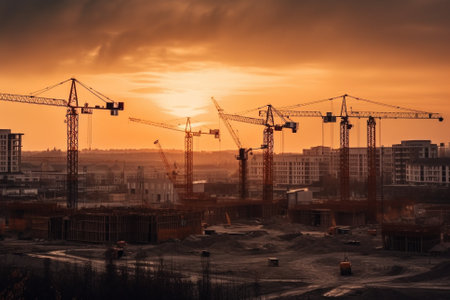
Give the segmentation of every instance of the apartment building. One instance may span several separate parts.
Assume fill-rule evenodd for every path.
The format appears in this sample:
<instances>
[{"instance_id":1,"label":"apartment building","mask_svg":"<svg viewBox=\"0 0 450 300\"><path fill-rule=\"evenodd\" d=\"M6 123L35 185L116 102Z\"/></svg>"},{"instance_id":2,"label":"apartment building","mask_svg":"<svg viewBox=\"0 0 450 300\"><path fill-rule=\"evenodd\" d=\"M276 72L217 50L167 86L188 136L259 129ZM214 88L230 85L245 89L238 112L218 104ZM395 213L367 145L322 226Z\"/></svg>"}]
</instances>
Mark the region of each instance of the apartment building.
<instances>
[{"instance_id":1,"label":"apartment building","mask_svg":"<svg viewBox=\"0 0 450 300\"><path fill-rule=\"evenodd\" d=\"M277 186L293 186L310 185L315 182L318 182L322 176L329 175L338 178L340 170L340 150L327 147L318 146L303 150L302 154L274 154L274 184ZM367 158L367 148L349 148L349 158L350 180L363 182L367 180L368 175ZM392 148L383 147L377 149L377 163L378 177L383 171L384 182L390 182L392 175ZM255 183L262 181L263 171L262 154L259 154L252 157L249 162L249 181Z\"/></svg>"},{"instance_id":2,"label":"apartment building","mask_svg":"<svg viewBox=\"0 0 450 300\"><path fill-rule=\"evenodd\" d=\"M396 144L392 146L394 167L393 172L393 183L398 184L407 184L406 175L406 168L407 164L418 159L423 158L438 158L438 148L437 144L432 144L430 140L408 140L406 141L401 141L401 144Z\"/></svg>"},{"instance_id":3,"label":"apartment building","mask_svg":"<svg viewBox=\"0 0 450 300\"><path fill-rule=\"evenodd\" d=\"M274 161L273 170L274 172L274 185L308 185L313 183L319 181L320 177L330 173L330 148L327 149L323 149L328 154L324 154L318 149L309 149L308 155L300 154L274 154ZM262 155L258 154L251 157L249 161L249 178L250 182L256 182L261 180L263 175L263 170Z\"/></svg>"},{"instance_id":4,"label":"apartment building","mask_svg":"<svg viewBox=\"0 0 450 300\"><path fill-rule=\"evenodd\" d=\"M410 184L419 185L441 185L450 186L450 160L449 156L444 158L424 158L415 160L407 163L406 166L406 183Z\"/></svg>"},{"instance_id":5,"label":"apartment building","mask_svg":"<svg viewBox=\"0 0 450 300\"><path fill-rule=\"evenodd\" d=\"M126 178L127 186L127 199L133 201L141 201L150 204L163 204L174 203L178 201L178 195L174 188L173 183L168 179L164 175L160 177L156 177L152 174L148 176L145 175L143 167L139 166L136 174L127 174Z\"/></svg>"},{"instance_id":6,"label":"apartment building","mask_svg":"<svg viewBox=\"0 0 450 300\"><path fill-rule=\"evenodd\" d=\"M19 133L11 133L11 129L0 129L0 173L15 173L20 172L21 159L22 137L23 134Z\"/></svg>"}]
</instances>

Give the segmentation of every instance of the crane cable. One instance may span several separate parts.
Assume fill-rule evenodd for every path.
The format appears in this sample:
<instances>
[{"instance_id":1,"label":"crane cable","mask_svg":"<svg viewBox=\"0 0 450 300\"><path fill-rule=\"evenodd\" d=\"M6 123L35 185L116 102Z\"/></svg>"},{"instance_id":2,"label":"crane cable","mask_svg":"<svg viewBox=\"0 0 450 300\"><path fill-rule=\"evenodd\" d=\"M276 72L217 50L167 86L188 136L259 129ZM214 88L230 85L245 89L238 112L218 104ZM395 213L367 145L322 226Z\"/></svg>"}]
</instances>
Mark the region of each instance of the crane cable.
<instances>
[{"instance_id":1,"label":"crane cable","mask_svg":"<svg viewBox=\"0 0 450 300\"><path fill-rule=\"evenodd\" d=\"M93 88L86 85L78 80L74 78L70 78L53 85L52 85L36 91L29 93L31 97L32 96L37 96L52 89L65 83L72 80L76 81L78 83L88 91L102 101L106 103L109 102L114 102L113 100L94 89Z\"/></svg>"},{"instance_id":2,"label":"crane cable","mask_svg":"<svg viewBox=\"0 0 450 300\"><path fill-rule=\"evenodd\" d=\"M319 103L328 101L332 101L343 97L343 95L338 95L340 96L336 96L329 98L323 99L310 101L308 102L291 105L290 106L278 107L278 109L289 109L301 107L310 105Z\"/></svg>"},{"instance_id":3,"label":"crane cable","mask_svg":"<svg viewBox=\"0 0 450 300\"><path fill-rule=\"evenodd\" d=\"M71 80L72 79L69 79L65 80L56 84L52 85L36 91L29 93L30 96L37 96L56 87L65 83Z\"/></svg>"},{"instance_id":4,"label":"crane cable","mask_svg":"<svg viewBox=\"0 0 450 300\"><path fill-rule=\"evenodd\" d=\"M356 100L358 100L382 106L393 108L401 110L404 110L417 113L429 113L427 112L408 108L394 105L383 103L372 100L361 98L349 95L347 95L347 96Z\"/></svg>"},{"instance_id":5,"label":"crane cable","mask_svg":"<svg viewBox=\"0 0 450 300\"><path fill-rule=\"evenodd\" d=\"M91 93L95 96L101 100L106 103L109 102L115 102L112 100L108 97L97 91L91 87L87 86L78 80L77 79L73 79Z\"/></svg>"}]
</instances>

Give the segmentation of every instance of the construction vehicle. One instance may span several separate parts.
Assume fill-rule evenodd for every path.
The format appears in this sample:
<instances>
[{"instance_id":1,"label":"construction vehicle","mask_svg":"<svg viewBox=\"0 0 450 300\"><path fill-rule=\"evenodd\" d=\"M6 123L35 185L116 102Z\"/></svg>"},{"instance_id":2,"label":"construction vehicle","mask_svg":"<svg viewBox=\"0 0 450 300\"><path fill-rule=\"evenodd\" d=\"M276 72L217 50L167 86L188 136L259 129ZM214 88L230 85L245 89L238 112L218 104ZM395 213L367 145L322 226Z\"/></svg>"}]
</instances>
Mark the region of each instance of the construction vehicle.
<instances>
[{"instance_id":1,"label":"construction vehicle","mask_svg":"<svg viewBox=\"0 0 450 300\"><path fill-rule=\"evenodd\" d=\"M101 93L73 78L71 78L56 84L27 95L23 95L4 93L0 93L0 101L7 101L23 103L43 105L63 107L67 109L66 117L67 131L67 176L66 180L67 186L67 207L71 209L76 209L78 204L78 140L79 118L79 110L83 114L92 114L94 110L109 110L112 116L118 116L118 111L124 109L124 102L115 102ZM76 84L80 85L97 98L106 103L106 106L98 106L100 105L90 106L87 102L83 105L79 105ZM71 82L71 87L68 100L63 99L49 98L37 96L67 82Z\"/></svg>"},{"instance_id":2,"label":"construction vehicle","mask_svg":"<svg viewBox=\"0 0 450 300\"><path fill-rule=\"evenodd\" d=\"M328 229L328 233L329 235L344 234L351 234L351 230L349 226L330 226Z\"/></svg>"},{"instance_id":3,"label":"construction vehicle","mask_svg":"<svg viewBox=\"0 0 450 300\"><path fill-rule=\"evenodd\" d=\"M201 130L195 131L192 130L191 122L189 116L186 120L185 130L180 129L178 126L164 123L156 122L151 121L137 118L130 117L129 120L135 122L139 123L172 130L186 133L185 134L185 192L184 199L188 199L193 198L193 138L194 136L198 137L202 135L213 135L216 139L220 138L220 134L219 129L211 129L207 132L202 132Z\"/></svg>"},{"instance_id":4,"label":"construction vehicle","mask_svg":"<svg viewBox=\"0 0 450 300\"><path fill-rule=\"evenodd\" d=\"M127 244L125 241L117 241L115 245L108 248L105 252L105 258L108 260L114 260L119 259L124 256L125 252L125 248Z\"/></svg>"},{"instance_id":5,"label":"construction vehicle","mask_svg":"<svg viewBox=\"0 0 450 300\"><path fill-rule=\"evenodd\" d=\"M377 229L374 229L372 228L367 230L368 235L372 236L376 236L377 234Z\"/></svg>"},{"instance_id":6,"label":"construction vehicle","mask_svg":"<svg viewBox=\"0 0 450 300\"><path fill-rule=\"evenodd\" d=\"M340 267L340 274L343 276L347 275L351 275L352 273L352 267L351 263L348 258L349 257L345 256L343 261L341 261L339 265Z\"/></svg>"}]
</instances>

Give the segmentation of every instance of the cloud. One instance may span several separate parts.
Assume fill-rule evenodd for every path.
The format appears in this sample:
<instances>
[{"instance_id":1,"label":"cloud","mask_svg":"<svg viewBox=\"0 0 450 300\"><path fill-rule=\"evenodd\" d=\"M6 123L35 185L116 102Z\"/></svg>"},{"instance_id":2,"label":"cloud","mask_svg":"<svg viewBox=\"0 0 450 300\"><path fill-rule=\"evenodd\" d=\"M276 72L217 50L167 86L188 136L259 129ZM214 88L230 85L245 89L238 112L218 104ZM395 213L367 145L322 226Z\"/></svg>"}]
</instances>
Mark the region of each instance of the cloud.
<instances>
[{"instance_id":1,"label":"cloud","mask_svg":"<svg viewBox=\"0 0 450 300\"><path fill-rule=\"evenodd\" d=\"M32 0L12 1L0 0L0 59L3 71L14 72L60 72L64 70L89 73L155 71L161 72L185 67L186 63L209 61L237 66L254 66L274 68L306 63L315 65L332 64L342 66L347 64L398 65L417 64L440 65L449 63L448 53L450 49L450 20L447 15L450 10L450 2L434 0L367 1L347 0L340 1L252 0L247 1L227 0L218 1L202 0L159 0L155 1L135 0Z\"/></svg>"}]
</instances>

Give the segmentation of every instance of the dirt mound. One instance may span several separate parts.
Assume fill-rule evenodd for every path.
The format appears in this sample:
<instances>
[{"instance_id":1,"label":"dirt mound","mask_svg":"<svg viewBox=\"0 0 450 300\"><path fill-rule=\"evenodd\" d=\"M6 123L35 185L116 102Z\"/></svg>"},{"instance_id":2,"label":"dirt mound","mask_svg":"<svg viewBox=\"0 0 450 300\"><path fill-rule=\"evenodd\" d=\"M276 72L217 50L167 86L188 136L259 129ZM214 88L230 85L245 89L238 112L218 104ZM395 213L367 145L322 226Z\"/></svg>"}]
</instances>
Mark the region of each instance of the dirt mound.
<instances>
[{"instance_id":1,"label":"dirt mound","mask_svg":"<svg viewBox=\"0 0 450 300\"><path fill-rule=\"evenodd\" d=\"M291 223L288 219L280 217L274 217L270 219L268 219L263 221L262 227L266 229L273 230L275 230L285 232L297 232L302 230L306 227L305 226L300 224L295 223Z\"/></svg>"},{"instance_id":2,"label":"dirt mound","mask_svg":"<svg viewBox=\"0 0 450 300\"><path fill-rule=\"evenodd\" d=\"M435 266L430 270L426 272L412 276L405 277L397 279L396 281L399 282L411 282L430 281L440 279L450 279L450 261L446 261L439 264Z\"/></svg>"},{"instance_id":3,"label":"dirt mound","mask_svg":"<svg viewBox=\"0 0 450 300\"><path fill-rule=\"evenodd\" d=\"M217 234L219 235L203 236L190 236L181 242L182 246L187 247L191 249L196 249L198 250L203 249L207 250L209 249L216 250L220 250L226 252L241 250L245 248L243 244L239 240L246 236L227 234Z\"/></svg>"},{"instance_id":4,"label":"dirt mound","mask_svg":"<svg viewBox=\"0 0 450 300\"><path fill-rule=\"evenodd\" d=\"M401 299L408 299L412 295L409 295L401 291L394 289L393 289L368 288L364 290L360 290L356 292L357 296L361 299L385 299L383 300L390 299L394 300ZM350 297L344 297L344 299L347 298L354 298L350 296L352 295L347 295Z\"/></svg>"},{"instance_id":5,"label":"dirt mound","mask_svg":"<svg viewBox=\"0 0 450 300\"><path fill-rule=\"evenodd\" d=\"M151 252L155 253L159 255L170 254L181 254L192 253L193 251L192 247L190 247L181 243L180 241L174 241L167 241L160 244L155 247L148 250L150 252Z\"/></svg>"},{"instance_id":6,"label":"dirt mound","mask_svg":"<svg viewBox=\"0 0 450 300\"><path fill-rule=\"evenodd\" d=\"M206 248L213 244L216 239L217 241L217 239L219 235L211 235L201 236L191 235L182 241L181 244L186 247L195 248L197 249Z\"/></svg>"},{"instance_id":7,"label":"dirt mound","mask_svg":"<svg viewBox=\"0 0 450 300\"><path fill-rule=\"evenodd\" d=\"M282 240L286 241L290 241L298 237L304 235L300 232L296 233L293 233L280 235L276 236Z\"/></svg>"},{"instance_id":8,"label":"dirt mound","mask_svg":"<svg viewBox=\"0 0 450 300\"><path fill-rule=\"evenodd\" d=\"M222 235L223 238L215 241L207 248L210 249L217 250L225 252L231 252L245 249L245 246L240 242L234 238L228 235Z\"/></svg>"},{"instance_id":9,"label":"dirt mound","mask_svg":"<svg viewBox=\"0 0 450 300\"><path fill-rule=\"evenodd\" d=\"M279 248L274 244L270 243L266 243L266 244L259 245L255 247L248 249L251 254L266 254L278 252Z\"/></svg>"},{"instance_id":10,"label":"dirt mound","mask_svg":"<svg viewBox=\"0 0 450 300\"><path fill-rule=\"evenodd\" d=\"M338 298L343 299L367 299L371 300L380 299L386 300L409 299L448 299L448 291L444 290L434 289L406 288L385 288L372 287L361 290L357 290L353 293Z\"/></svg>"},{"instance_id":11,"label":"dirt mound","mask_svg":"<svg viewBox=\"0 0 450 300\"><path fill-rule=\"evenodd\" d=\"M291 241L293 243L287 248L295 250L304 250L310 253L317 253L319 254L339 251L343 250L344 245L338 242L334 239L330 237L315 237L307 235L303 235L295 238Z\"/></svg>"},{"instance_id":12,"label":"dirt mound","mask_svg":"<svg viewBox=\"0 0 450 300\"><path fill-rule=\"evenodd\" d=\"M227 234L216 234L218 235L204 236L190 236L182 241L180 244L181 250L185 251L188 250L214 250L226 252L236 251L245 249L244 245L240 240L246 236ZM262 232L258 234L264 235Z\"/></svg>"},{"instance_id":13,"label":"dirt mound","mask_svg":"<svg viewBox=\"0 0 450 300\"><path fill-rule=\"evenodd\" d=\"M390 276L394 276L403 274L406 271L404 267L396 265L395 265L391 267L391 269L384 275Z\"/></svg>"},{"instance_id":14,"label":"dirt mound","mask_svg":"<svg viewBox=\"0 0 450 300\"><path fill-rule=\"evenodd\" d=\"M247 237L255 238L268 235L268 232L264 230L259 230L255 231L252 231L246 234Z\"/></svg>"}]
</instances>

